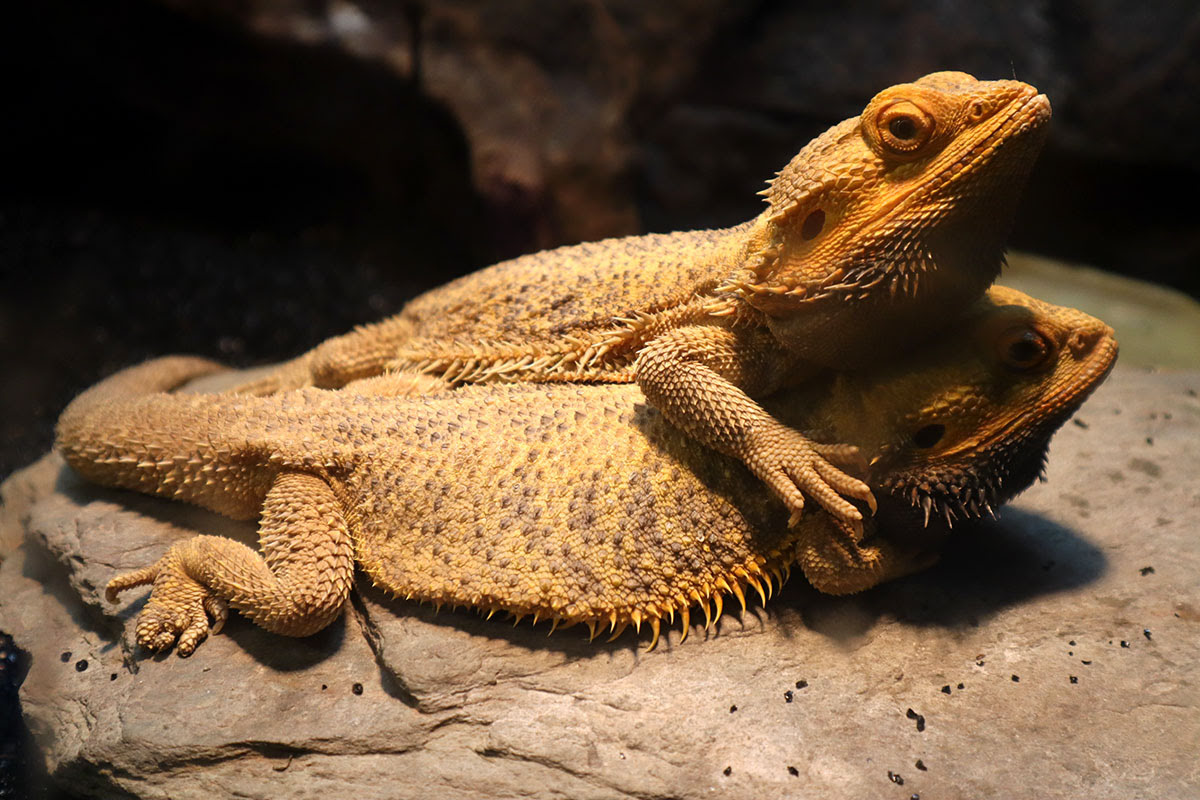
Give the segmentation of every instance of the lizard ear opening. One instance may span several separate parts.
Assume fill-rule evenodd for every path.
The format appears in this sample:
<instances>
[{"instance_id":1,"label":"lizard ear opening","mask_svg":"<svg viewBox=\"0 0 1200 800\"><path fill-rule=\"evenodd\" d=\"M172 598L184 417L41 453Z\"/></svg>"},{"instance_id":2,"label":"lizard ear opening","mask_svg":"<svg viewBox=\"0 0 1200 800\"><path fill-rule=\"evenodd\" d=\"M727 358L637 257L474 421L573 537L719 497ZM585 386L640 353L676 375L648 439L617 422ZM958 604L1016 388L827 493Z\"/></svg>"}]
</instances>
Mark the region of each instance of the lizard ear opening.
<instances>
[{"instance_id":1,"label":"lizard ear opening","mask_svg":"<svg viewBox=\"0 0 1200 800\"><path fill-rule=\"evenodd\" d=\"M822 231L824 227L826 219L826 215L824 211L819 208L809 213L802 224L801 231L801 238L806 241L816 238Z\"/></svg>"},{"instance_id":2,"label":"lizard ear opening","mask_svg":"<svg viewBox=\"0 0 1200 800\"><path fill-rule=\"evenodd\" d=\"M912 441L915 446L921 449L928 449L934 447L944 437L946 430L945 424L935 423L923 427L914 433L912 437Z\"/></svg>"}]
</instances>

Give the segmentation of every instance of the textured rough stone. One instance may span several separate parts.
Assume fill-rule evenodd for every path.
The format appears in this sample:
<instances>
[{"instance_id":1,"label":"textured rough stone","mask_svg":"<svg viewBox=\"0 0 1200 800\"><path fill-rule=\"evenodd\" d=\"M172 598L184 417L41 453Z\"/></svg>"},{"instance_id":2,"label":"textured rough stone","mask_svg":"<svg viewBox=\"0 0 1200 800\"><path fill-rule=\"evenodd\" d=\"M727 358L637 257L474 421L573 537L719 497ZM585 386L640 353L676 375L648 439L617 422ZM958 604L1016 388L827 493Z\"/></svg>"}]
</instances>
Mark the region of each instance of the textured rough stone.
<instances>
[{"instance_id":1,"label":"textured rough stone","mask_svg":"<svg viewBox=\"0 0 1200 800\"><path fill-rule=\"evenodd\" d=\"M394 601L363 585L345 619L309 640L275 638L236 616L189 660L130 653L132 620L144 600L135 594L113 610L96 593L112 572L145 562L178 537L202 531L252 538L252 527L158 500L88 487L49 456L5 484L6 521L25 542L0 565L0 624L35 656L22 701L54 779L85 795L117 792L148 798L360 796L592 798L824 796L1188 798L1200 791L1193 744L1200 739L1200 549L1193 531L1200 514L1200 372L1154 374L1119 368L1053 444L1047 483L1035 486L994 522L960 531L938 567L854 598L826 598L795 579L764 608L726 616L712 634L695 627L686 643L675 630L649 653L631 637L589 644L577 628L546 637L545 630Z\"/></svg>"}]
</instances>

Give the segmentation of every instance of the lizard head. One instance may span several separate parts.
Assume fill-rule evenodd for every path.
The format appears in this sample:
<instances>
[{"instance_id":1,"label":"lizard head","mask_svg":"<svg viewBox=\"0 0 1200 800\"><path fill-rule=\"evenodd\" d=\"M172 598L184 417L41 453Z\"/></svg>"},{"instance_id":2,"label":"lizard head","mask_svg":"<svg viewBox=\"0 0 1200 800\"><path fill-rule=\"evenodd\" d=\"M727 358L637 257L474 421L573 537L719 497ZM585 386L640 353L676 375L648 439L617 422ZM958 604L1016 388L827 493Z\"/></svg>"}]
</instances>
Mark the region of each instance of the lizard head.
<instances>
[{"instance_id":1,"label":"lizard head","mask_svg":"<svg viewBox=\"0 0 1200 800\"><path fill-rule=\"evenodd\" d=\"M1117 345L1112 328L1083 312L1042 302L1011 289L994 287L942 336L881 369L835 377L824 415L835 440L857 445L871 462L868 479L880 502L880 515L888 528L914 523L924 527L934 515L952 520L982 516L1028 487L1041 474L1050 438L1108 374L1117 356Z\"/></svg>"},{"instance_id":2,"label":"lizard head","mask_svg":"<svg viewBox=\"0 0 1200 800\"><path fill-rule=\"evenodd\" d=\"M949 300L961 298L960 307L984 291L1000 271L1004 243L1020 191L1041 146L1050 116L1050 102L1031 85L1015 81L980 81L962 72L941 72L883 90L873 98L859 117L841 122L803 148L763 192L770 206L756 221L745 266L720 288L738 294L767 314L783 314L800 304L824 298L849 299L880 293L884 298L932 290ZM936 269L937 281L922 278Z\"/></svg>"}]
</instances>

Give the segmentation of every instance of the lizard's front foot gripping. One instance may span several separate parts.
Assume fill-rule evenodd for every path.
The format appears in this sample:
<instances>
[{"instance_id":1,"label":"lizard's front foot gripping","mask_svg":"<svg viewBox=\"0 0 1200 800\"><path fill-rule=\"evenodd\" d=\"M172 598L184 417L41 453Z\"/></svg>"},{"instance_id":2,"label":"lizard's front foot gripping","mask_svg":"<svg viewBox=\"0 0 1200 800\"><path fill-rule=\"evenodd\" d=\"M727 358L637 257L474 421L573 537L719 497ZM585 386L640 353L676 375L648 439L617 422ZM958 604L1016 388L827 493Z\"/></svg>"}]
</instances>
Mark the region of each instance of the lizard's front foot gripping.
<instances>
[{"instance_id":1,"label":"lizard's front foot gripping","mask_svg":"<svg viewBox=\"0 0 1200 800\"><path fill-rule=\"evenodd\" d=\"M867 503L873 514L877 508L870 487L832 464L831 460L847 466L859 466L863 460L857 449L847 445L815 445L798 432L782 425L762 429L750 438L742 457L752 472L783 500L790 513L789 526L796 524L802 515L806 493L836 518L851 526L861 539L863 514L842 495Z\"/></svg>"},{"instance_id":2,"label":"lizard's front foot gripping","mask_svg":"<svg viewBox=\"0 0 1200 800\"><path fill-rule=\"evenodd\" d=\"M180 657L190 656L209 634L219 632L228 616L228 603L206 587L189 577L180 567L169 551L162 559L153 565L114 578L106 588L106 597L113 603L123 590L153 582L151 595L137 621L135 639L139 646L157 652L168 651L174 644Z\"/></svg>"}]
</instances>

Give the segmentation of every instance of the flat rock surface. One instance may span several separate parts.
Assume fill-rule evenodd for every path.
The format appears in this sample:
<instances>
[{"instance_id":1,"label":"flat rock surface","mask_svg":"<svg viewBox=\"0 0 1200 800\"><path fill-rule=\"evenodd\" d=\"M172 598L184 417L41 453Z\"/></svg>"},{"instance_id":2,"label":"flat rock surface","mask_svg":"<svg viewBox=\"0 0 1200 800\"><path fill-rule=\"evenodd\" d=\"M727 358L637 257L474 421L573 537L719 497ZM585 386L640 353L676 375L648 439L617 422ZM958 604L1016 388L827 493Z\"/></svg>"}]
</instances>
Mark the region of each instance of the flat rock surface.
<instances>
[{"instance_id":1,"label":"flat rock surface","mask_svg":"<svg viewBox=\"0 0 1200 800\"><path fill-rule=\"evenodd\" d=\"M131 648L132 626L145 594L131 591L115 609L102 600L100 589L114 573L148 563L179 538L203 531L253 540L254 529L199 510L84 484L51 455L6 482L0 539L10 550L0 569L0 623L35 659L21 699L55 781L81 795L149 798L282 797L564 798L872 797L1194 798L1200 793L1200 542L1195 533L1200 514L1200 372L1154 374L1121 367L1054 440L1047 477L1003 511L1001 520L959 530L936 568L852 598L823 597L796 578L764 607L726 615L711 632L696 624L685 643L675 629L651 653L630 633L611 643L590 643L579 629L549 630L394 601L362 585L348 613L326 631L303 641L271 636L237 616L191 658L150 657Z\"/></svg>"}]
</instances>

